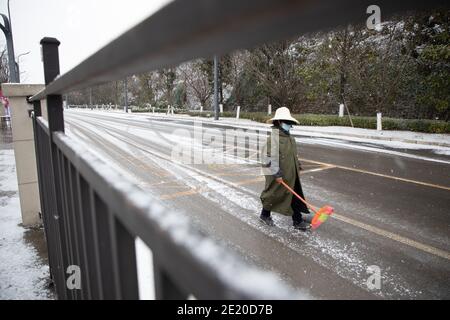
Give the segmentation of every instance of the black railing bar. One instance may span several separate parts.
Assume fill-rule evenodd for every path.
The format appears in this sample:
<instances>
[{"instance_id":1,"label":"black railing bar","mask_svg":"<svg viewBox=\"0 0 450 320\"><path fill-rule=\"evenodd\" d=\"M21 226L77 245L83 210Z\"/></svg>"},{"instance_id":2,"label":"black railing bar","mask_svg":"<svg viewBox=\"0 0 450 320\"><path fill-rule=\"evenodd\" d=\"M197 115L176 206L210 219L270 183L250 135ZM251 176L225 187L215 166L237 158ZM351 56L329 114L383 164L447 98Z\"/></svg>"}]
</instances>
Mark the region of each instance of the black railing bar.
<instances>
[{"instance_id":1,"label":"black railing bar","mask_svg":"<svg viewBox=\"0 0 450 320\"><path fill-rule=\"evenodd\" d=\"M62 227L66 245L66 249L62 251L62 254L66 256L66 263L63 267L64 273L66 273L68 266L74 264L74 260L73 247L71 235L69 215L68 210L66 184L65 180L64 167L64 155L62 151L58 148L56 148L59 183L61 206L61 212L59 212L59 221L62 222ZM73 299L75 298L75 292L69 289L65 281L64 280L64 285L69 296Z\"/></svg>"},{"instance_id":2,"label":"black railing bar","mask_svg":"<svg viewBox=\"0 0 450 320\"><path fill-rule=\"evenodd\" d=\"M184 286L185 291L191 292L197 297L224 299L237 298L285 299L306 298L310 296L298 291L294 291L286 285L280 281L276 281L272 273L264 273L260 280L270 279L270 285L263 281L259 283L245 283L245 276L252 271L259 275L257 269L251 268L238 258L219 247L195 230L184 216L178 213L165 211L161 206L154 204L151 198L146 193L113 170L104 162L92 154L89 150L63 134L56 131L53 135L55 142L86 180L96 191L101 198L106 199L123 225L134 232L133 236L141 238L154 252L174 280ZM205 247L210 250L198 251L196 247ZM180 232L189 239L179 239ZM168 221L172 221L172 226L167 225ZM243 282L231 280L237 278ZM214 257L211 256L211 251L215 253ZM178 267L183 264L183 268Z\"/></svg>"},{"instance_id":3,"label":"black railing bar","mask_svg":"<svg viewBox=\"0 0 450 320\"><path fill-rule=\"evenodd\" d=\"M89 272L90 268L90 264L87 251L88 251L88 246L92 244L87 244L86 235L84 216L84 207L82 201L82 195L80 177L79 173L75 170L75 178L76 190L78 203L79 227L80 236L81 244L81 250L83 257L83 265L81 269L83 273L82 278L84 280L82 283L82 289L84 297L88 299L92 299L92 294L90 286Z\"/></svg>"},{"instance_id":4,"label":"black railing bar","mask_svg":"<svg viewBox=\"0 0 450 320\"><path fill-rule=\"evenodd\" d=\"M74 214L72 204L72 194L70 176L69 170L71 164L69 160L62 154L63 166L64 183L63 188L66 193L66 202L67 210L66 212L69 229L69 236L71 240L73 259L72 264L77 265L81 264L78 258L78 248L77 239L74 220Z\"/></svg>"},{"instance_id":5,"label":"black railing bar","mask_svg":"<svg viewBox=\"0 0 450 320\"><path fill-rule=\"evenodd\" d=\"M159 265L158 257L154 255L153 258L154 287L155 291L155 299L160 300L185 300L189 297L189 292L185 292L171 279L166 271L163 267Z\"/></svg>"},{"instance_id":6,"label":"black railing bar","mask_svg":"<svg viewBox=\"0 0 450 320\"><path fill-rule=\"evenodd\" d=\"M103 285L102 280L102 274L100 256L100 251L98 239L97 224L97 217L95 201L95 192L93 187L89 183L90 182L85 179L88 182L89 187L89 191L91 223L91 227L93 242L95 264L94 262L95 270L97 291L99 296L98 299L104 299ZM73 161L73 157L69 157L81 176L83 176L79 169Z\"/></svg>"},{"instance_id":7,"label":"black railing bar","mask_svg":"<svg viewBox=\"0 0 450 320\"><path fill-rule=\"evenodd\" d=\"M90 294L91 299L100 299L99 287L101 284L97 275L98 271L97 250L97 246L94 239L95 234L94 234L92 218L92 200L91 202L92 194L92 190L85 180L78 172L78 179L80 183L81 200L81 204L83 208L81 212L83 216L83 231L85 235L86 243L87 244L86 249L87 260L88 262L87 266L89 282Z\"/></svg>"},{"instance_id":8,"label":"black railing bar","mask_svg":"<svg viewBox=\"0 0 450 320\"><path fill-rule=\"evenodd\" d=\"M118 249L117 236L115 222L115 216L111 209L107 204L107 212L108 226L103 226L109 228L110 242L110 247L112 262L111 260L112 265L114 281L114 286L116 289L116 299L118 300L122 299L121 276L126 277L126 274L120 274L119 263L119 259L122 258L118 256Z\"/></svg>"},{"instance_id":9,"label":"black railing bar","mask_svg":"<svg viewBox=\"0 0 450 320\"><path fill-rule=\"evenodd\" d=\"M70 197L69 198L71 207L69 211L71 216L73 226L72 230L74 233L75 247L77 263L80 269L84 268L83 250L81 238L81 231L79 226L79 222L80 210L78 207L78 199L76 198L78 194L75 189L75 175L74 173L75 169L72 164L68 161L67 171L68 179L68 184ZM83 290L75 289L79 299L84 299L84 294ZM80 276L83 277L83 275Z\"/></svg>"},{"instance_id":10,"label":"black railing bar","mask_svg":"<svg viewBox=\"0 0 450 320\"><path fill-rule=\"evenodd\" d=\"M135 238L130 231L126 229L116 216L114 216L114 220L117 246L117 253L120 257L119 261L119 272L121 284L121 293L122 299L139 299L139 289L137 271L136 249L135 244Z\"/></svg>"},{"instance_id":11,"label":"black railing bar","mask_svg":"<svg viewBox=\"0 0 450 320\"><path fill-rule=\"evenodd\" d=\"M48 155L49 149L48 147L49 143L49 138L44 129L40 124L36 122L36 127L38 132L39 154L39 162L42 166L42 188L39 192L43 194L43 202L45 206L41 207L42 213L48 223L49 229L47 231L50 243L57 249L56 241L54 241L56 234L53 229L54 229L54 221L53 217L51 213L52 211L50 199L50 192L47 191L51 189L49 183L50 176L47 168L50 166L49 153ZM59 262L60 258L58 254L56 254L59 251L54 251L55 255L54 263L52 271L54 276L58 278L58 279L54 279L56 287L58 286L58 281L60 273Z\"/></svg>"},{"instance_id":12,"label":"black railing bar","mask_svg":"<svg viewBox=\"0 0 450 320\"><path fill-rule=\"evenodd\" d=\"M38 170L40 173L40 177L38 177L40 185L40 195L42 196L41 203L41 210L44 222L46 222L45 228L49 246L56 247L56 242L52 241L55 236L55 232L53 232L52 218L50 212L51 212L49 200L48 183L49 178L48 173L45 168L49 166L48 156L46 153L47 149L46 147L49 142L49 138L44 129L37 121L36 114L35 116L34 122L36 130L36 137L35 139ZM57 254L51 254L57 251L49 250L49 255L52 255L55 259L49 259L49 263L52 263L51 269L55 285L57 285L57 281L56 277L59 277L58 258Z\"/></svg>"},{"instance_id":13,"label":"black railing bar","mask_svg":"<svg viewBox=\"0 0 450 320\"><path fill-rule=\"evenodd\" d=\"M34 110L32 116L32 120L34 135L34 143L36 159L37 174L38 178L39 194L41 216L44 227L44 234L47 245L49 249L48 252L48 259L51 277L53 282L56 284L57 262L56 262L54 246L55 243L52 238L55 234L51 231L51 224L48 215L46 191L45 186L43 169L44 167L42 154L43 150L42 141L41 142L43 128L37 123L36 118L41 115L41 101L34 101Z\"/></svg>"},{"instance_id":14,"label":"black railing bar","mask_svg":"<svg viewBox=\"0 0 450 320\"><path fill-rule=\"evenodd\" d=\"M101 277L101 281L103 289L103 299L109 300L116 299L117 289L114 280L114 272L112 264L112 259L110 247L111 247L110 236L110 232L108 224L108 208L104 200L94 189L95 214L97 221L97 237L94 241L98 242L99 246L99 253Z\"/></svg>"},{"instance_id":15,"label":"black railing bar","mask_svg":"<svg viewBox=\"0 0 450 320\"><path fill-rule=\"evenodd\" d=\"M64 75L58 77L39 93L31 97L30 101L44 99L47 95L67 93L74 90L81 89L120 79L130 75L176 65L182 62L198 58L227 53L237 49L247 48L260 44L295 36L301 34L330 28L351 23L363 22L367 18L366 9L374 1L364 0L320 0L314 1L308 0L178 0L169 4L101 49ZM384 19L388 16L397 12L448 5L446 0L400 0L396 1L380 0L376 4L381 7Z\"/></svg>"},{"instance_id":16,"label":"black railing bar","mask_svg":"<svg viewBox=\"0 0 450 320\"><path fill-rule=\"evenodd\" d=\"M62 233L62 225L55 198L56 196L55 184L57 172L53 172L52 167L54 161L50 141L50 136L46 133L50 131L46 125L46 121L40 122L39 123L40 117L37 118L39 130L41 136L40 140L41 144L43 160L42 162L44 166L43 169L44 174L45 194L47 204L46 208L49 221L51 234L53 238L52 244L53 243L55 250L56 262L55 269L56 277L55 281L58 298L65 299L68 297L66 289L64 265L66 265L67 256L63 253L67 251L64 235Z\"/></svg>"},{"instance_id":17,"label":"black railing bar","mask_svg":"<svg viewBox=\"0 0 450 320\"><path fill-rule=\"evenodd\" d=\"M65 299L69 298L69 293L67 289L65 280L66 278L66 268L69 262L69 246L67 238L67 234L65 230L65 219L63 210L59 210L55 199L58 195L56 193L52 193L57 189L55 185L57 177L61 177L59 170L59 150L57 150L57 164L58 172L53 172L53 176L52 179L49 179L49 193L51 205L51 216L55 221L56 227L58 231L59 245L59 252L61 260L60 269L60 274L61 280L60 287L63 292L64 290ZM52 169L52 164L54 161L50 144L50 137L47 137L49 145L49 149L50 161L49 171L53 170ZM63 195L60 190L60 201L63 205Z\"/></svg>"},{"instance_id":18,"label":"black railing bar","mask_svg":"<svg viewBox=\"0 0 450 320\"><path fill-rule=\"evenodd\" d=\"M47 235L48 230L45 230L48 226L48 222L47 215L43 215L46 210L45 207L46 206L44 198L43 176L42 169L43 166L41 162L41 154L42 150L40 146L39 134L38 130L39 130L38 124L36 122L36 116L40 116L41 107L40 109L41 101L34 101L34 110L32 114L32 119L34 139L34 144L36 161L37 175L38 178L39 196L41 216L44 226L44 233L47 243L49 243L48 238L48 233ZM51 265L50 261L51 259L49 256L49 265Z\"/></svg>"},{"instance_id":19,"label":"black railing bar","mask_svg":"<svg viewBox=\"0 0 450 320\"><path fill-rule=\"evenodd\" d=\"M73 247L71 238L70 234L71 234L69 223L70 225L70 221L68 217L68 212L67 195L65 178L64 171L64 156L63 152L59 149L57 149L58 165L59 176L60 182L59 184L61 192L61 198L62 210L60 214L62 216L62 220L64 225L64 233L66 238L66 242L68 245L66 254L68 258L68 265L65 266L65 268L74 263Z\"/></svg>"}]
</instances>

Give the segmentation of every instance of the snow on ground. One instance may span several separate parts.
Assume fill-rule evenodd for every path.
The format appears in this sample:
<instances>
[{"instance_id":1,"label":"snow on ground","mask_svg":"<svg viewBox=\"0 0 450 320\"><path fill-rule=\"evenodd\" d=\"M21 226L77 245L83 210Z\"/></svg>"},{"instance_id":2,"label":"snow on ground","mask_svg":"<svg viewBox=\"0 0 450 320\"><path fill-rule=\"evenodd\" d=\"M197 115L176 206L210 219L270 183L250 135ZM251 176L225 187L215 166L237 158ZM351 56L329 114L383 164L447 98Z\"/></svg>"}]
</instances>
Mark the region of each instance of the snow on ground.
<instances>
[{"instance_id":1,"label":"snow on ground","mask_svg":"<svg viewBox=\"0 0 450 320\"><path fill-rule=\"evenodd\" d=\"M367 143L395 149L424 150L426 149L441 155L450 155L450 134L435 134L405 131L384 130L380 131L373 129L354 128L339 126L295 126L291 131L293 135L323 138L337 139L360 143ZM212 118L200 117L194 117L186 115L168 115L160 113L150 113L126 114L122 112L114 111L77 110L77 112L81 112L101 114L108 112L109 116L117 117L121 118L125 117L143 121L147 117L158 119L188 119L200 122L209 123L213 123L219 126L233 126L237 128L265 130L269 130L269 125L245 119L221 118L217 121Z\"/></svg>"},{"instance_id":2,"label":"snow on ground","mask_svg":"<svg viewBox=\"0 0 450 320\"><path fill-rule=\"evenodd\" d=\"M324 127L312 126L295 126L290 133L297 136L305 136L329 139L337 139L342 142L347 141L365 144L377 145L394 149L421 150L430 150L435 153L441 155L450 155L450 134L436 134L422 133L407 131L395 131L387 130L379 131L372 129L353 128L349 127L331 126ZM223 118L218 122L209 118L193 117L196 121L209 122L214 122L216 125L235 126L236 128L265 130L269 130L269 125L263 124L246 119L237 119ZM389 150L377 149L376 152L390 153ZM348 144L348 148L359 148L354 144ZM187 118L186 116L181 118Z\"/></svg>"},{"instance_id":3,"label":"snow on ground","mask_svg":"<svg viewBox=\"0 0 450 320\"><path fill-rule=\"evenodd\" d=\"M0 299L54 299L53 292L48 288L49 280L49 269L47 263L37 250L35 242L35 237L43 237L42 231L38 230L27 230L20 225L21 221L21 214L16 174L14 154L13 150L0 150Z\"/></svg>"},{"instance_id":4,"label":"snow on ground","mask_svg":"<svg viewBox=\"0 0 450 320\"><path fill-rule=\"evenodd\" d=\"M349 149L356 149L358 150L372 152L388 154L409 158L427 161L442 163L446 164L450 164L450 161L440 159L436 159L431 157L421 156L409 153L386 149L379 147L373 145L351 144L346 141L337 139L319 138L315 138L310 140L302 138L296 138L296 142L304 144L310 144L314 145L319 144L332 146L336 146L340 148ZM436 149L431 149L435 153L445 155L450 155L450 148L440 147L435 147ZM430 146L426 146L421 148L422 145L415 145L418 147L413 150L430 150ZM398 142L393 142L396 144L401 145L399 144L410 145L407 147L403 147L406 149L411 149L411 144L402 143ZM389 142L385 142L386 145L389 146Z\"/></svg>"},{"instance_id":5,"label":"snow on ground","mask_svg":"<svg viewBox=\"0 0 450 320\"><path fill-rule=\"evenodd\" d=\"M292 228L290 220L275 216L275 222L279 228L270 230L261 225L257 219L259 204L259 194L242 186L236 186L231 182L217 177L213 177L206 170L169 161L157 161L161 159L167 159L168 155L155 150L167 149L167 143L179 142L188 143L193 137L178 135L169 138L166 134L155 135L146 133L141 129L137 129L124 124L113 124L109 121L93 120L99 127L114 128L117 134L104 136L110 143L127 152L132 152L129 145L145 146L142 141L146 141L155 148L147 152L148 161L159 164L161 168L174 173L180 182L191 188L199 191L201 196L219 205L224 210L252 227L265 233L272 238L292 249L311 258L320 265L336 272L339 276L352 282L364 289L367 274L366 270L372 258L363 244L353 243L349 244L341 243L332 236L328 237L317 233L308 237L301 233L295 233L286 239L286 235L292 233ZM384 292L377 292L380 296L389 298L393 295L407 298L418 297L423 293L408 282L397 270L387 268L383 276ZM117 113L117 117L132 119L138 124L148 124L148 118L136 115L127 115ZM323 143L346 144L339 135L338 139L314 138L313 142L321 141ZM357 145L358 149L363 147L365 151L383 152L383 148L377 148L373 146ZM320 194L324 194L324 190L314 190L309 190L310 197L320 199ZM385 151L398 155L417 157L407 153L402 154L392 150ZM180 126L180 123L164 122L165 126ZM421 145L413 144L417 149ZM401 144L401 142L395 141L393 143ZM301 248L296 243L302 243ZM93 127L92 123L87 127ZM261 128L265 126L258 124ZM438 148L445 148L432 146Z\"/></svg>"},{"instance_id":6,"label":"snow on ground","mask_svg":"<svg viewBox=\"0 0 450 320\"><path fill-rule=\"evenodd\" d=\"M379 132L375 130L344 127L315 127L297 126L292 129L292 133L297 136L297 141L301 143L337 146L344 148L357 149L362 151L382 153L428 161L443 163L450 163L444 157L436 158L432 155L450 156L450 147L435 145L438 141L450 146L450 135L446 134L431 134L401 131L383 131ZM180 115L168 116L164 114L125 114L122 112L108 111L108 116L115 117L123 119L125 117L142 124L148 124L148 119L155 119L159 120L170 119L188 119L203 123L214 122L215 126L223 126L227 128L231 126L237 129L241 129L254 130L256 134L264 134L264 132L270 130L269 125L263 124L246 119L238 119L222 118L217 122L209 118L199 117L192 117L185 115ZM181 127L186 126L191 128L193 124L185 124L165 122L165 126L172 126ZM104 115L105 111L77 111L76 113L83 112L100 115ZM413 154L414 151L421 151L419 150L427 151L427 156ZM303 128L313 129L310 131L304 131ZM349 133L348 137L339 133ZM361 138L365 136L357 134L367 134L367 138ZM161 140L157 133L155 139ZM388 139L393 140L382 140L379 136ZM305 136L313 138L311 139L304 139ZM328 132L321 132L322 128ZM132 130L127 126L127 131ZM148 140L148 135L143 134ZM405 142L403 141L411 141L415 142ZM333 130L337 130L335 134ZM396 140L401 138L404 140ZM179 139L178 135L175 136Z\"/></svg>"},{"instance_id":7,"label":"snow on ground","mask_svg":"<svg viewBox=\"0 0 450 320\"><path fill-rule=\"evenodd\" d=\"M419 143L426 144L427 142L436 143L445 143L450 145L450 134L435 134L406 131L383 130L379 131L372 129L355 128L339 126L296 126L294 132L301 131L335 134L350 135L357 135L361 137L370 137L398 141L406 140L415 141L414 143Z\"/></svg>"},{"instance_id":8,"label":"snow on ground","mask_svg":"<svg viewBox=\"0 0 450 320\"><path fill-rule=\"evenodd\" d=\"M443 155L450 156L450 148L446 150L434 150L433 152L437 154Z\"/></svg>"},{"instance_id":9,"label":"snow on ground","mask_svg":"<svg viewBox=\"0 0 450 320\"><path fill-rule=\"evenodd\" d=\"M335 139L343 141L356 142L354 143L377 145L381 147L386 147L394 149L421 150L430 150L437 154L450 155L450 135L433 134L429 134L421 139L415 137L415 132L403 132L406 136L410 135L409 138L392 137L378 138L382 136L368 134L367 136L354 134L349 133L349 135L328 132L306 131L297 129L293 130L293 134L297 135L328 139ZM400 131L393 131L390 133L403 133ZM436 145L436 143L445 144L445 146L440 145ZM356 145L348 144L349 148ZM352 129L359 130L358 128L345 128L348 129ZM369 130L371 129L359 129L361 130ZM385 151L379 150L379 152L387 152ZM387 133L387 131L383 131L382 133ZM333 128L341 128L339 127L330 127ZM376 132L376 129L371 131Z\"/></svg>"}]
</instances>

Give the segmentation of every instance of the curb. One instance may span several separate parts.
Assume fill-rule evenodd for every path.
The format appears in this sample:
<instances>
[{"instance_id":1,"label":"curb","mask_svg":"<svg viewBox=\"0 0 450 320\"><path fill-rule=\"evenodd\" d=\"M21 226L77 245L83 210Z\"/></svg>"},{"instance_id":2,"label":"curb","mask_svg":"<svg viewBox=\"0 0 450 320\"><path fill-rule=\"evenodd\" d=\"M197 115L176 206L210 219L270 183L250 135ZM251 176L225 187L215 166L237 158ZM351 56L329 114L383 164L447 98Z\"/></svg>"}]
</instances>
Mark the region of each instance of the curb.
<instances>
[{"instance_id":1,"label":"curb","mask_svg":"<svg viewBox=\"0 0 450 320\"><path fill-rule=\"evenodd\" d=\"M352 134L348 134L331 132L309 131L300 131L303 133L297 134L294 133L294 135L298 135L305 136L305 135L315 137L310 134L316 133L320 135L332 136L351 137L365 139L369 139L387 141L401 142L405 143L416 144L428 145L446 147L450 147L450 143L440 142L418 140L402 139L374 136L362 135Z\"/></svg>"}]
</instances>

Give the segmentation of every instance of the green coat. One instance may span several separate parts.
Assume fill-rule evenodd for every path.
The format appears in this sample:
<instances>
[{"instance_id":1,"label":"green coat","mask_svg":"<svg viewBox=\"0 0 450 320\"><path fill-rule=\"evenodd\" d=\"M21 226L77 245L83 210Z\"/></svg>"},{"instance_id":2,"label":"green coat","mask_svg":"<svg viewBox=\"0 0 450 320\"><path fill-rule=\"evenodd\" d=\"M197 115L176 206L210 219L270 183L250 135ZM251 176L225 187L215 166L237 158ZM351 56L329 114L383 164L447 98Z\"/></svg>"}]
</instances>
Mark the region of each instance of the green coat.
<instances>
[{"instance_id":1,"label":"green coat","mask_svg":"<svg viewBox=\"0 0 450 320\"><path fill-rule=\"evenodd\" d=\"M280 213L286 215L292 215L293 211L291 207L292 195L285 187L277 182L276 181L275 173L276 171L273 167L276 162L273 157L270 157L271 143L270 137L267 142L266 149L262 152L267 155L269 160L270 165L268 168L271 172L265 172L265 187L261 194L260 198L264 209ZM283 180L293 189L294 189L296 179L299 174L301 167L298 159L296 143L293 137L281 130L278 130L279 134L279 139L278 148L276 146L274 153L278 149L279 157L279 166ZM273 126L271 135L274 135L275 128Z\"/></svg>"}]
</instances>

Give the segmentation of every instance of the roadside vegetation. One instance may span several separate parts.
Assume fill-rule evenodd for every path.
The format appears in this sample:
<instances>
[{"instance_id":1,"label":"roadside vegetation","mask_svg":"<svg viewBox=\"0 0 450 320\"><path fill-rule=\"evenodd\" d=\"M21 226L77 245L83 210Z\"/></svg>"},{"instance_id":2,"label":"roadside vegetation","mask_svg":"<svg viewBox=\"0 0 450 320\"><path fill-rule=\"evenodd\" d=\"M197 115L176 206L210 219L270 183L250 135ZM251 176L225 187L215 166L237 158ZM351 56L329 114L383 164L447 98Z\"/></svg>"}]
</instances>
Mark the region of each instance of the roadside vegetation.
<instances>
[{"instance_id":1,"label":"roadside vegetation","mask_svg":"<svg viewBox=\"0 0 450 320\"><path fill-rule=\"evenodd\" d=\"M365 25L351 25L335 30L304 35L290 40L273 43L250 49L238 51L219 57L219 103L223 105L223 116L235 116L236 110L240 105L240 117L263 122L267 117L268 106L271 105L273 113L278 107L286 106L294 113L302 124L324 126L334 125L349 126L348 111L356 128L376 128L376 112L383 113L383 129L444 133L449 133L450 107L450 15L448 10L443 9L394 17L384 22L379 30L368 30ZM168 104L180 112L206 116L213 111L213 62L210 58L188 62L175 67L132 76L127 79L127 97L129 104L135 106L133 111L152 111L151 107L166 113ZM125 105L124 81L117 81L97 87L69 94L66 98L70 104L102 104ZM338 117L339 104L345 104L348 110L343 118Z\"/></svg>"}]
</instances>

